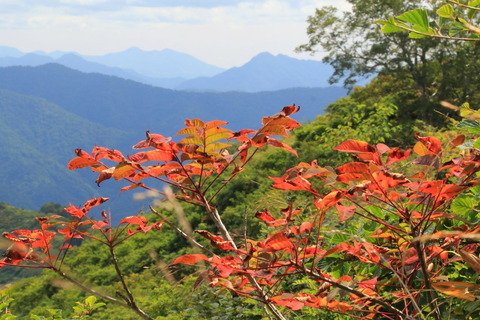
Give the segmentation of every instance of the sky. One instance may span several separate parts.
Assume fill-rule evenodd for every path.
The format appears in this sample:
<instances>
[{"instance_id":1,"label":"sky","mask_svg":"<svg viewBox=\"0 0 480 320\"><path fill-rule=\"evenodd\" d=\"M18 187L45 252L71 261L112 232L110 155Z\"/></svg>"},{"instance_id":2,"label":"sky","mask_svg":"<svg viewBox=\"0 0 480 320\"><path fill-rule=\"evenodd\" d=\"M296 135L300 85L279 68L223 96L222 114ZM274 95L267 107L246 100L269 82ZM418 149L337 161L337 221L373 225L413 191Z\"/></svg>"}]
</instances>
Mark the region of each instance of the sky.
<instances>
[{"instance_id":1,"label":"sky","mask_svg":"<svg viewBox=\"0 0 480 320\"><path fill-rule=\"evenodd\" d=\"M187 53L207 63L226 68L243 65L258 53L267 51L273 54L284 54L301 59L321 59L321 53L313 57L306 54L295 54L294 48L309 41L306 32L308 16L313 14L316 8L326 5L335 6L341 10L348 10L349 6L345 0L151 0L0 0L0 46L14 47L24 52L42 51L50 52L58 50L89 55L102 55L107 53L123 51L131 47L138 47L144 50L161 50L166 48Z\"/></svg>"}]
</instances>

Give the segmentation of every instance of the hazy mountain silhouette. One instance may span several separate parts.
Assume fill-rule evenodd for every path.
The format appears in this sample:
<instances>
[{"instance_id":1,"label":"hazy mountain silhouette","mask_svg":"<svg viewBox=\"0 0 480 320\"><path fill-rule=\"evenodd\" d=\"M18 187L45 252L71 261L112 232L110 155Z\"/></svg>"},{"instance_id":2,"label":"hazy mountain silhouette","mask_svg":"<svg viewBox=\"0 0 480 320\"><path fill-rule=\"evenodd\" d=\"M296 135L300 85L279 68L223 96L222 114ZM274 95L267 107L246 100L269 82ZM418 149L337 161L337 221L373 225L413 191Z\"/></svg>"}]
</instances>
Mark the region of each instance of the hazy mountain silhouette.
<instances>
[{"instance_id":1,"label":"hazy mountain silhouette","mask_svg":"<svg viewBox=\"0 0 480 320\"><path fill-rule=\"evenodd\" d=\"M121 52L113 53L100 56L83 56L86 60L104 64L108 66L119 67L132 70L143 75L156 78L174 78L178 77L185 78L192 78L202 76L212 76L225 70L224 69L205 63L190 55L176 51L168 49L157 51L145 51L134 47Z\"/></svg>"},{"instance_id":2,"label":"hazy mountain silhouette","mask_svg":"<svg viewBox=\"0 0 480 320\"><path fill-rule=\"evenodd\" d=\"M146 51L136 48L131 48L122 52L113 53L95 57L57 51L48 54L43 52L24 54L14 48L0 47L0 66L37 66L48 63L58 63L81 72L98 73L115 76L155 86L172 89L195 91L213 91L218 92L235 91L250 92L273 91L290 88L307 87L329 87L327 80L333 71L331 67L319 61L309 60L301 60L282 55L275 56L265 52L256 56L244 65L226 70L206 64L195 58L186 54L167 49L159 51Z\"/></svg>"},{"instance_id":3,"label":"hazy mountain silhouette","mask_svg":"<svg viewBox=\"0 0 480 320\"><path fill-rule=\"evenodd\" d=\"M199 78L186 81L176 88L183 89L201 91L239 91L250 92L271 91L297 87L324 87L329 86L327 81L333 70L330 66L320 61L308 60L301 60L289 57L285 55L275 55L265 52L256 56L243 66L230 69L210 78Z\"/></svg>"}]
</instances>

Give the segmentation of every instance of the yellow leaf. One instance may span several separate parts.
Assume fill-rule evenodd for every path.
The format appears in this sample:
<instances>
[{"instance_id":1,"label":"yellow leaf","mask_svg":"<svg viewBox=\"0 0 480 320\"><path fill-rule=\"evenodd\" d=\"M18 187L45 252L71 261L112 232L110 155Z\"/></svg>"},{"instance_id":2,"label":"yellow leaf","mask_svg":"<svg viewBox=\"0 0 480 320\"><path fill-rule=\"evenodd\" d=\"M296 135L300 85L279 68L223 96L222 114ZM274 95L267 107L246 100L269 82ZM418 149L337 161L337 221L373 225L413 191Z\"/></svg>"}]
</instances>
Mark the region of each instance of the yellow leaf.
<instances>
[{"instance_id":1,"label":"yellow leaf","mask_svg":"<svg viewBox=\"0 0 480 320\"><path fill-rule=\"evenodd\" d=\"M121 163L115 167L113 174L113 176L115 180L119 180L129 176L134 173L136 169L131 165L126 163Z\"/></svg>"}]
</instances>

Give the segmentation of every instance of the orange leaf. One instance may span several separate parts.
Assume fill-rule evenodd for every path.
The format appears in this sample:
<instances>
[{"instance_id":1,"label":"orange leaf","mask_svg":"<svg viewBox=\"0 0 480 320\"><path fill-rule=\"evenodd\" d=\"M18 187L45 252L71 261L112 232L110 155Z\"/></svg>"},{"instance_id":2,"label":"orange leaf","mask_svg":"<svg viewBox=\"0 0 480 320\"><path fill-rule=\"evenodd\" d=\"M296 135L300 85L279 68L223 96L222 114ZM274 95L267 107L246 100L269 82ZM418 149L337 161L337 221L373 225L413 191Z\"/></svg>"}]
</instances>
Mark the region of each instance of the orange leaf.
<instances>
[{"instance_id":1,"label":"orange leaf","mask_svg":"<svg viewBox=\"0 0 480 320\"><path fill-rule=\"evenodd\" d=\"M432 153L437 155L441 152L442 146L441 141L434 137L421 137L416 134L415 133L415 138L422 144L423 144L426 149L427 149L428 153L421 154L416 151L414 146L414 151L421 155L431 154ZM414 145L422 152L425 152L424 148L421 148L418 144Z\"/></svg>"},{"instance_id":2,"label":"orange leaf","mask_svg":"<svg viewBox=\"0 0 480 320\"><path fill-rule=\"evenodd\" d=\"M450 281L445 281L443 282L438 282L432 283L432 287L436 290L441 292L447 295L453 296L458 298L471 301L475 301L475 296L472 292L479 290L480 286L462 282Z\"/></svg>"},{"instance_id":3,"label":"orange leaf","mask_svg":"<svg viewBox=\"0 0 480 320\"><path fill-rule=\"evenodd\" d=\"M143 163L147 161L169 161L173 160L174 156L173 152L164 150L154 149L156 150L151 150L149 151L136 153L136 154L129 157L129 160L133 162L139 163Z\"/></svg>"},{"instance_id":4,"label":"orange leaf","mask_svg":"<svg viewBox=\"0 0 480 320\"><path fill-rule=\"evenodd\" d=\"M376 152L376 149L372 146L367 143L367 142L355 140L348 140L338 145L334 150L345 152L356 153L372 153Z\"/></svg>"},{"instance_id":5,"label":"orange leaf","mask_svg":"<svg viewBox=\"0 0 480 320\"><path fill-rule=\"evenodd\" d=\"M388 156L387 165L389 165L396 162L404 160L408 158L411 152L411 149L404 151L399 150L398 148L393 148L395 149L390 149L388 152Z\"/></svg>"},{"instance_id":6,"label":"orange leaf","mask_svg":"<svg viewBox=\"0 0 480 320\"><path fill-rule=\"evenodd\" d=\"M120 192L123 192L129 190L134 189L138 187L144 186L144 184L142 183L135 183L130 185L129 185L120 189Z\"/></svg>"},{"instance_id":7,"label":"orange leaf","mask_svg":"<svg viewBox=\"0 0 480 320\"><path fill-rule=\"evenodd\" d=\"M77 157L73 159L68 163L68 169L71 170L88 167L95 165L101 163L92 158L78 157Z\"/></svg>"},{"instance_id":8,"label":"orange leaf","mask_svg":"<svg viewBox=\"0 0 480 320\"><path fill-rule=\"evenodd\" d=\"M272 138L268 138L267 143L273 146L281 148L292 153L298 157L298 155L296 151L291 147L277 140Z\"/></svg>"},{"instance_id":9,"label":"orange leaf","mask_svg":"<svg viewBox=\"0 0 480 320\"><path fill-rule=\"evenodd\" d=\"M193 254L189 255L185 255L177 258L169 264L171 265L180 263L185 264L194 264L199 262L200 261L208 261L209 259L208 257L202 254Z\"/></svg>"},{"instance_id":10,"label":"orange leaf","mask_svg":"<svg viewBox=\"0 0 480 320\"><path fill-rule=\"evenodd\" d=\"M230 243L219 236L216 236L207 231L203 230L194 230L196 231L194 232L199 234L210 241L211 245L217 248L224 250L234 250L234 249Z\"/></svg>"},{"instance_id":11,"label":"orange leaf","mask_svg":"<svg viewBox=\"0 0 480 320\"><path fill-rule=\"evenodd\" d=\"M340 217L340 223L342 223L346 220L350 218L354 215L356 210L356 206L344 206L340 204L337 203L336 206L337 209Z\"/></svg>"},{"instance_id":12,"label":"orange leaf","mask_svg":"<svg viewBox=\"0 0 480 320\"><path fill-rule=\"evenodd\" d=\"M300 110L300 106L296 106L294 103L293 105L287 106L283 108L280 114L280 115L284 116L288 116L299 111Z\"/></svg>"},{"instance_id":13,"label":"orange leaf","mask_svg":"<svg viewBox=\"0 0 480 320\"><path fill-rule=\"evenodd\" d=\"M214 121L206 122L204 126L206 130L216 127L217 127L228 124L229 123L224 121L218 120L212 120Z\"/></svg>"},{"instance_id":14,"label":"orange leaf","mask_svg":"<svg viewBox=\"0 0 480 320\"><path fill-rule=\"evenodd\" d=\"M293 245L290 239L285 236L283 231L280 231L270 236L266 239L263 242L264 247L267 249L271 249L272 251L276 251L288 248L292 248L294 246Z\"/></svg>"},{"instance_id":15,"label":"orange leaf","mask_svg":"<svg viewBox=\"0 0 480 320\"><path fill-rule=\"evenodd\" d=\"M480 274L480 258L475 255L464 250L460 250L459 252L465 262L473 269L479 274Z\"/></svg>"},{"instance_id":16,"label":"orange leaf","mask_svg":"<svg viewBox=\"0 0 480 320\"><path fill-rule=\"evenodd\" d=\"M342 193L338 191L333 191L328 194L322 199L321 200L317 199L314 201L314 205L319 209L327 210L333 206L338 203L342 196Z\"/></svg>"},{"instance_id":17,"label":"orange leaf","mask_svg":"<svg viewBox=\"0 0 480 320\"><path fill-rule=\"evenodd\" d=\"M466 137L464 136L466 135L461 134L459 135L451 141L450 142L452 145L456 147L457 146L463 144L463 141L464 143Z\"/></svg>"},{"instance_id":18,"label":"orange leaf","mask_svg":"<svg viewBox=\"0 0 480 320\"><path fill-rule=\"evenodd\" d=\"M139 225L143 226L146 225L147 221L145 217L141 216L130 216L122 219L119 224L123 224L123 223Z\"/></svg>"},{"instance_id":19,"label":"orange leaf","mask_svg":"<svg viewBox=\"0 0 480 320\"><path fill-rule=\"evenodd\" d=\"M115 180L119 180L129 176L134 173L136 169L131 165L127 163L120 163L120 164L116 166L113 172L113 176Z\"/></svg>"}]
</instances>

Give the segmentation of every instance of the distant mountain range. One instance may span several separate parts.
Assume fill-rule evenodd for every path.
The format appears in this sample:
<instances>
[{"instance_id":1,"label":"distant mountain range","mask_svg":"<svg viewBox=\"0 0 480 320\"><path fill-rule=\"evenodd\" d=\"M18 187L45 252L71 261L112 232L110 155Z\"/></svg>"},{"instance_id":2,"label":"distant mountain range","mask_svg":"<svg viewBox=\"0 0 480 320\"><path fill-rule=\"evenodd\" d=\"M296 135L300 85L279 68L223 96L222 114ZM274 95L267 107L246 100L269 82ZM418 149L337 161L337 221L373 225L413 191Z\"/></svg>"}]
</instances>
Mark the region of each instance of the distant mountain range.
<instances>
[{"instance_id":1,"label":"distant mountain range","mask_svg":"<svg viewBox=\"0 0 480 320\"><path fill-rule=\"evenodd\" d=\"M83 56L77 53L54 52L49 54L43 52L23 53L14 48L6 47L0 47L0 66L37 66L49 63L57 63L82 72L97 73L114 76L160 87L179 90L220 92L233 91L250 92L273 91L290 88L305 87L324 87L329 86L327 80L332 72L332 67L319 61L294 59L285 55L274 55L265 52L259 54L242 66L226 70L203 62L187 54L168 49L157 51L144 51L138 48L131 48L122 52L112 53L101 56Z\"/></svg>"},{"instance_id":2,"label":"distant mountain range","mask_svg":"<svg viewBox=\"0 0 480 320\"><path fill-rule=\"evenodd\" d=\"M57 64L48 63L34 67L0 67L0 136L1 160L0 173L4 181L0 186L0 200L19 207L36 210L44 203L51 202L81 204L90 197L102 195L118 199L108 203L114 214L134 214L141 204L130 201L131 194L118 195L119 184L107 181L99 189L94 185L95 175L87 170L67 171L66 164L74 155L73 150L79 147L89 151L96 144L120 150L126 154L133 153L130 146L145 138L145 130L166 135L172 135L183 127L184 119L200 118L207 121L216 119L230 121L229 128L235 130L258 127L262 117L277 113L284 106L295 103L303 108L295 119L302 121L313 120L328 104L347 94L346 90L339 87L317 88L296 88L255 93L233 92L188 92L155 87L109 75L82 72Z\"/></svg>"}]
</instances>

